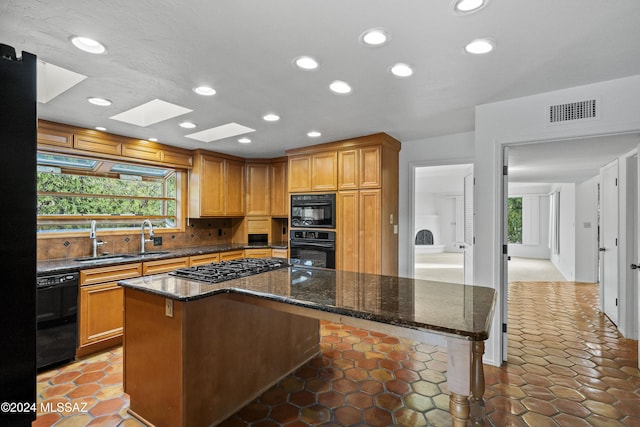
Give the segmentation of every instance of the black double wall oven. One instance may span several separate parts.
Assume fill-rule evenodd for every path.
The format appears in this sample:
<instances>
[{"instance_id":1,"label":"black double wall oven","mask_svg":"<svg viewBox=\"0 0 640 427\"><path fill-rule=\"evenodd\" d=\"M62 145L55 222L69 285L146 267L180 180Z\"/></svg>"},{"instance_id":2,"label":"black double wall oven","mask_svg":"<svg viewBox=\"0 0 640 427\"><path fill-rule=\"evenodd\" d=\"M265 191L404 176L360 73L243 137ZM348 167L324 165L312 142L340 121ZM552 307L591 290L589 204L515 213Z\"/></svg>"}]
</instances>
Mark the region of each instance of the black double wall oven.
<instances>
[{"instance_id":1,"label":"black double wall oven","mask_svg":"<svg viewBox=\"0 0 640 427\"><path fill-rule=\"evenodd\" d=\"M290 259L292 263L302 265L335 269L335 237L336 219L336 196L334 192L330 194L301 194L291 195Z\"/></svg>"}]
</instances>

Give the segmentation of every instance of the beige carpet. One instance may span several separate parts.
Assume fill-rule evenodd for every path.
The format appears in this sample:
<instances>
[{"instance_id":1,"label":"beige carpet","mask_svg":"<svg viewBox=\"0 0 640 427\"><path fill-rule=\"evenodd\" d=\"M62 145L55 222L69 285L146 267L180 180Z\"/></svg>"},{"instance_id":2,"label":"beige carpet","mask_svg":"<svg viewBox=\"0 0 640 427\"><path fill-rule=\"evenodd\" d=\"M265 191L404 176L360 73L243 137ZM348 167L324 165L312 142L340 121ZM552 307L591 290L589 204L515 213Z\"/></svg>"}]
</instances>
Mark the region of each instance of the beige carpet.
<instances>
[{"instance_id":1,"label":"beige carpet","mask_svg":"<svg viewBox=\"0 0 640 427\"><path fill-rule=\"evenodd\" d=\"M415 278L456 283L463 283L464 279L463 262L463 254L446 252L435 254L416 254ZM511 257L508 267L509 282L522 281L541 281L545 282L566 281L564 277L549 260L515 257Z\"/></svg>"}]
</instances>

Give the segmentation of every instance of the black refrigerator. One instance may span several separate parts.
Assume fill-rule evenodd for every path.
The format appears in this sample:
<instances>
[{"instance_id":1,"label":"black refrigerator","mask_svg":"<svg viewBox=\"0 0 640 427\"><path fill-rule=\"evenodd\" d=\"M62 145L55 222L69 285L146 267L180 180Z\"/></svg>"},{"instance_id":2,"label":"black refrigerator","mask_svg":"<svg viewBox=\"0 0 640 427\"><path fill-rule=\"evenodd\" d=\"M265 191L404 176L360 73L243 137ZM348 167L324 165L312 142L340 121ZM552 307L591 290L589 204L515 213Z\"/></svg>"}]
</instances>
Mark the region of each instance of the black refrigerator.
<instances>
[{"instance_id":1,"label":"black refrigerator","mask_svg":"<svg viewBox=\"0 0 640 427\"><path fill-rule=\"evenodd\" d=\"M0 360L0 426L29 426L35 417L36 401L36 137L37 131L36 56L25 52L18 56L12 47L0 43L0 198L0 258L3 267L0 279L0 295L2 302L0 310L0 337L2 344Z\"/></svg>"}]
</instances>

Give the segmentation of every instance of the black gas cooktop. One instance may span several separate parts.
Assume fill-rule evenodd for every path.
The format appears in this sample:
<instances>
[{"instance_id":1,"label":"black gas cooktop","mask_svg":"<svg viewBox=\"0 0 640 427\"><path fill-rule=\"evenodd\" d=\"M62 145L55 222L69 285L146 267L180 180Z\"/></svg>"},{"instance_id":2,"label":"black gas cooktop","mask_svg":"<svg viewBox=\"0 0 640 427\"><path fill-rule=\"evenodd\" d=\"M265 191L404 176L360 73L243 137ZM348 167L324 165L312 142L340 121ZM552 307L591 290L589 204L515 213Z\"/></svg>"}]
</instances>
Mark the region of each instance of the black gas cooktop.
<instances>
[{"instance_id":1,"label":"black gas cooktop","mask_svg":"<svg viewBox=\"0 0 640 427\"><path fill-rule=\"evenodd\" d=\"M290 266L285 260L254 258L246 258L235 260L177 269L168 274L182 278L210 283L216 283L257 274Z\"/></svg>"}]
</instances>

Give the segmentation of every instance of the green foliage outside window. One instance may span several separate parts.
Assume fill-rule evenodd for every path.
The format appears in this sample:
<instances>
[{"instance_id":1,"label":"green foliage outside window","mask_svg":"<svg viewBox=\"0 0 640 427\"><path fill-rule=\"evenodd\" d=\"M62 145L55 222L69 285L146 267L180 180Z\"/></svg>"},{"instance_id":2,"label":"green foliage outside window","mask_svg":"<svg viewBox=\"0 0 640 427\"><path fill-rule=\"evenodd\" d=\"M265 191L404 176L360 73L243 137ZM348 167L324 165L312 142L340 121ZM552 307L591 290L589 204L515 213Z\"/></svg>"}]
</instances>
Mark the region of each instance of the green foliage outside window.
<instances>
[{"instance_id":1,"label":"green foliage outside window","mask_svg":"<svg viewBox=\"0 0 640 427\"><path fill-rule=\"evenodd\" d=\"M120 174L88 175L83 172L76 173L70 170L60 171L45 171L37 172L37 210L39 231L75 231L88 229L91 219L98 219L99 228L115 229L139 227L142 219L151 218L154 227L165 228L176 228L177 214L177 182L176 171L166 170L166 176L143 176L132 179L120 179Z\"/></svg>"},{"instance_id":2,"label":"green foliage outside window","mask_svg":"<svg viewBox=\"0 0 640 427\"><path fill-rule=\"evenodd\" d=\"M508 230L507 228L508 243L522 243L522 197L512 197L507 199Z\"/></svg>"}]
</instances>

